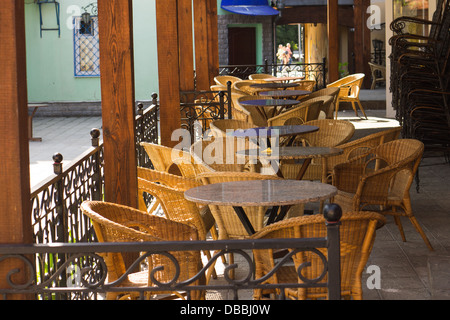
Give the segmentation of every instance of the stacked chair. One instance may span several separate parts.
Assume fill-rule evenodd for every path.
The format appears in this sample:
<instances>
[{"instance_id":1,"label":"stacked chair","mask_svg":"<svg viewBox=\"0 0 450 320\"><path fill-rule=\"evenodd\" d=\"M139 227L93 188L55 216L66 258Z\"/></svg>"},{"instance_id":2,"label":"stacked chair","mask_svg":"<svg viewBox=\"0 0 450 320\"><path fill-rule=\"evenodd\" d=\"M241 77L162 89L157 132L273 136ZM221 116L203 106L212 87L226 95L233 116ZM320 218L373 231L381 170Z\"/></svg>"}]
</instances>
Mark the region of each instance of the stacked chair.
<instances>
[{"instance_id":1,"label":"stacked chair","mask_svg":"<svg viewBox=\"0 0 450 320\"><path fill-rule=\"evenodd\" d=\"M437 8L431 21L416 18L406 17L397 18L391 23L390 27L394 34L389 40L392 47L390 89L392 93L392 105L396 113L396 117L403 128L402 137L417 139L424 143L426 156L443 152L448 155L450 143L450 113L449 100L450 96L448 59L450 52L449 39L450 16L449 12L450 4L449 0L438 0ZM422 30L429 27L429 32L427 36L420 35L414 30Z\"/></svg>"}]
</instances>

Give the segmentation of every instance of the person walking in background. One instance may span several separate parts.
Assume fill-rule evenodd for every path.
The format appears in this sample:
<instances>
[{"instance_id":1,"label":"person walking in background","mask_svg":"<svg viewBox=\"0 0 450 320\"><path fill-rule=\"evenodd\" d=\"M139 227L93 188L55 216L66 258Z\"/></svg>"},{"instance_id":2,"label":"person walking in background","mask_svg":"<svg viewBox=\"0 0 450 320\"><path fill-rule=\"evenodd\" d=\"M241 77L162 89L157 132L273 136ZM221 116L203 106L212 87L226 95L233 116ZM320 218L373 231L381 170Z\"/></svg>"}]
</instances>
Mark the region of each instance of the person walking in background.
<instances>
[{"instance_id":1,"label":"person walking in background","mask_svg":"<svg viewBox=\"0 0 450 320\"><path fill-rule=\"evenodd\" d=\"M285 49L285 55L286 63L284 64L291 64L292 62L292 54L293 54L291 50L291 46L290 43L287 43Z\"/></svg>"},{"instance_id":2,"label":"person walking in background","mask_svg":"<svg viewBox=\"0 0 450 320\"><path fill-rule=\"evenodd\" d=\"M279 44L278 50L276 55L280 65L279 70L281 73L284 63L285 65L285 54L286 50L284 46L281 44Z\"/></svg>"}]
</instances>

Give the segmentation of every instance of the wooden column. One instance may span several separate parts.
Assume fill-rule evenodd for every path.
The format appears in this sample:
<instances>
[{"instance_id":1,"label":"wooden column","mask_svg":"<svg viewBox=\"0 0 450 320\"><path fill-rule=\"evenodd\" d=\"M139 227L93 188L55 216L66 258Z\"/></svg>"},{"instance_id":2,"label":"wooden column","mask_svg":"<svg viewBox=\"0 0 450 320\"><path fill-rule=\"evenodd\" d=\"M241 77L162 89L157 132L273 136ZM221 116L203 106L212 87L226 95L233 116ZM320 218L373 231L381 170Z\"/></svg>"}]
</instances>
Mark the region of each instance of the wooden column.
<instances>
[{"instance_id":1,"label":"wooden column","mask_svg":"<svg viewBox=\"0 0 450 320\"><path fill-rule=\"evenodd\" d=\"M330 83L335 81L339 79L339 39L338 16L338 0L327 0L327 21L328 43L328 82Z\"/></svg>"},{"instance_id":2,"label":"wooden column","mask_svg":"<svg viewBox=\"0 0 450 320\"><path fill-rule=\"evenodd\" d=\"M177 1L156 0L156 21L157 25L158 53L159 87L160 109L160 122L161 144L167 146L172 147L179 143L178 141L171 141L171 136L173 131L181 127L180 104L180 72L179 63L178 30L178 22Z\"/></svg>"},{"instance_id":3,"label":"wooden column","mask_svg":"<svg viewBox=\"0 0 450 320\"><path fill-rule=\"evenodd\" d=\"M363 87L366 88L370 88L371 81L370 72L370 68L368 64L370 60L370 50L371 46L370 31L366 23L369 16L367 9L370 4L370 0L354 0L354 23L355 27L354 40L355 64L355 73L363 73L366 75L364 80Z\"/></svg>"},{"instance_id":4,"label":"wooden column","mask_svg":"<svg viewBox=\"0 0 450 320\"><path fill-rule=\"evenodd\" d=\"M0 31L0 108L1 112L0 121L0 150L2 150L2 159L0 169L0 244L32 244L31 212L30 203L30 177L29 166L27 89L24 8L24 1L4 0L0 7L0 20L2 24ZM18 268L22 271L13 278L19 284L29 280L21 262L15 261L5 261L0 264L0 288L10 287L6 282L8 272L14 268ZM13 299L26 299L22 296L9 296Z\"/></svg>"},{"instance_id":5,"label":"wooden column","mask_svg":"<svg viewBox=\"0 0 450 320\"><path fill-rule=\"evenodd\" d=\"M193 91L195 88L194 60L193 43L193 34L192 30L193 26L192 21L192 0L178 0L178 34L179 48L182 48L179 53L180 82L180 91Z\"/></svg>"},{"instance_id":6,"label":"wooden column","mask_svg":"<svg viewBox=\"0 0 450 320\"><path fill-rule=\"evenodd\" d=\"M209 77L209 59L208 36L208 22L207 5L207 1L203 0L194 0L194 23L195 45L195 52L196 86L197 84L196 90L210 90L211 83Z\"/></svg>"},{"instance_id":7,"label":"wooden column","mask_svg":"<svg viewBox=\"0 0 450 320\"><path fill-rule=\"evenodd\" d=\"M105 193L105 200L137 208L137 166L135 154L135 102L134 79L132 8L132 0L98 0L98 5L100 52L101 56L101 80L102 110L104 145Z\"/></svg>"},{"instance_id":8,"label":"wooden column","mask_svg":"<svg viewBox=\"0 0 450 320\"><path fill-rule=\"evenodd\" d=\"M208 54L209 76L209 81L210 85L214 83L214 77L218 75L219 66L218 39L218 27L217 4L217 0L208 0L207 3L208 30L208 48L209 56Z\"/></svg>"}]
</instances>

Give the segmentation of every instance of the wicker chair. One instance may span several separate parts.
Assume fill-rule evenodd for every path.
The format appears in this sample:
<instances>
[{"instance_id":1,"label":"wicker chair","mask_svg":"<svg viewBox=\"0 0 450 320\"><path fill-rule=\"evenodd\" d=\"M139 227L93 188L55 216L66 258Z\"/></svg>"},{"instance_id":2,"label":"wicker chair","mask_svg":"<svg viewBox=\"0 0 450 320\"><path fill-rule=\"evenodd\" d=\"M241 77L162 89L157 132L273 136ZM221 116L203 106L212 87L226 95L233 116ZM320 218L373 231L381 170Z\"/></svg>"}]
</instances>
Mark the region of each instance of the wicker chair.
<instances>
[{"instance_id":1,"label":"wicker chair","mask_svg":"<svg viewBox=\"0 0 450 320\"><path fill-rule=\"evenodd\" d=\"M242 80L241 78L229 75L222 75L214 77L214 82L219 85L225 86L226 88L228 81L231 81L232 84L237 81L241 81Z\"/></svg>"},{"instance_id":2,"label":"wicker chair","mask_svg":"<svg viewBox=\"0 0 450 320\"><path fill-rule=\"evenodd\" d=\"M251 113L238 102L238 99L247 95L242 93L238 93L232 92L231 95L232 119L240 120L248 122L252 122Z\"/></svg>"},{"instance_id":3,"label":"wicker chair","mask_svg":"<svg viewBox=\"0 0 450 320\"><path fill-rule=\"evenodd\" d=\"M341 296L348 297L358 300L362 300L362 274L371 252L375 238L376 229L385 224L385 218L380 214L373 212L347 212L342 215L340 229L340 236L341 256L340 260L341 272ZM256 239L297 238L307 238L326 237L325 218L321 215L311 215L284 220L265 227L251 238ZM301 283L296 271L307 262L311 264L307 267L302 269L302 275L307 279L316 279L323 271L323 264L318 255L307 251L293 255L294 266L283 266L267 280L267 283ZM259 279L268 274L275 266L272 250L254 250L255 270L255 279ZM301 300L327 298L327 288L300 288L298 289L285 289L286 298ZM265 295L273 292L263 291L258 289L254 291L254 299L264 299ZM326 257L327 251L319 249ZM321 282L327 281L326 276ZM279 288L276 293L280 294Z\"/></svg>"},{"instance_id":4,"label":"wicker chair","mask_svg":"<svg viewBox=\"0 0 450 320\"><path fill-rule=\"evenodd\" d=\"M274 76L270 74L258 73L256 74L251 74L248 76L249 80L257 80L271 78Z\"/></svg>"},{"instance_id":5,"label":"wicker chair","mask_svg":"<svg viewBox=\"0 0 450 320\"><path fill-rule=\"evenodd\" d=\"M86 201L81 204L82 213L91 219L99 242L117 242L190 241L199 239L197 230L191 226L156 216L128 207L112 203L96 201ZM179 281L183 281L194 277L202 268L200 252L193 251L171 253L177 260L180 267ZM159 266L164 266L164 272L155 272L155 279L160 282L168 282L172 280L176 272L173 262L163 255L153 254L147 260L150 270ZM127 272L122 254L117 252L101 254L104 258L107 268L108 283L116 281ZM129 274L119 286L130 287L144 287L152 285L148 270ZM107 292L107 299L133 299L139 296L139 292ZM205 292L192 291L191 299L204 299ZM176 298L184 298L184 293L162 291L158 294L165 294L169 293ZM200 284L200 281L195 281L193 285Z\"/></svg>"},{"instance_id":6,"label":"wicker chair","mask_svg":"<svg viewBox=\"0 0 450 320\"><path fill-rule=\"evenodd\" d=\"M332 119L334 118L334 114L336 102L340 91L339 87L330 87L328 88L323 88L313 92L306 96L300 97L300 101L304 102L310 99L323 96L331 96L333 97L333 101L330 106L328 113L326 114L326 118L328 119Z\"/></svg>"},{"instance_id":7,"label":"wicker chair","mask_svg":"<svg viewBox=\"0 0 450 320\"><path fill-rule=\"evenodd\" d=\"M355 103L357 103L365 118L367 119L367 117L359 99L360 90L365 76L362 72L357 74L353 74L340 79L332 83L327 85L327 87L339 87L340 89L338 97L336 102L335 109L335 120L337 118L339 107L340 102L350 102L354 111L357 117L359 115L355 106Z\"/></svg>"},{"instance_id":8,"label":"wicker chair","mask_svg":"<svg viewBox=\"0 0 450 320\"><path fill-rule=\"evenodd\" d=\"M336 146L344 151L341 155L325 158L322 164L326 167L324 169L326 176L326 180L322 181L323 182L331 183L331 175L334 168L337 164L345 162L351 159L360 155L368 152L369 150L382 144L388 142L395 140L398 138L402 129L401 127L396 127L377 132L358 139L354 140Z\"/></svg>"},{"instance_id":9,"label":"wicker chair","mask_svg":"<svg viewBox=\"0 0 450 320\"><path fill-rule=\"evenodd\" d=\"M298 80L291 82L298 85L296 87L292 87L286 89L288 90L305 90L313 92L316 84L316 81L314 80Z\"/></svg>"},{"instance_id":10,"label":"wicker chair","mask_svg":"<svg viewBox=\"0 0 450 320\"><path fill-rule=\"evenodd\" d=\"M267 126L267 116L262 114L256 107L251 107L247 108L241 104L242 101L249 100L257 100L270 99L270 97L264 96L254 95L250 95L246 94L248 95L243 95L237 98L235 101L236 108L238 108L248 115L248 121L252 124L257 127L262 127Z\"/></svg>"},{"instance_id":11,"label":"wicker chair","mask_svg":"<svg viewBox=\"0 0 450 320\"><path fill-rule=\"evenodd\" d=\"M333 185L337 186L338 192L333 201L341 206L344 210L365 210L376 211L393 216L404 241L406 241L399 216L407 216L430 250L433 250L431 244L414 215L412 210L409 190L413 181L422 157L424 149L424 144L418 140L412 139L399 139L382 144L367 153L341 164L335 166L333 172Z\"/></svg>"},{"instance_id":12,"label":"wicker chair","mask_svg":"<svg viewBox=\"0 0 450 320\"><path fill-rule=\"evenodd\" d=\"M251 85L259 83L266 83L266 81L262 80L240 80L242 81L237 81L232 84L232 87L236 92L245 94L250 95L256 95L258 92L265 91L268 89L259 88L255 88L251 87Z\"/></svg>"},{"instance_id":13,"label":"wicker chair","mask_svg":"<svg viewBox=\"0 0 450 320\"><path fill-rule=\"evenodd\" d=\"M303 124L308 121L317 119L323 102L321 101L307 101L301 103L290 109L281 113L278 115L267 120L267 124L270 126L293 125L299 125Z\"/></svg>"},{"instance_id":14,"label":"wicker chair","mask_svg":"<svg viewBox=\"0 0 450 320\"><path fill-rule=\"evenodd\" d=\"M141 194L146 193L158 198L163 208L163 212L168 219L193 226L198 230L200 240L207 240L207 235L210 231L213 239L217 240L218 236L215 227L215 221L208 206L201 206L189 201L185 199L184 192L189 189L201 185L201 183L194 179L188 179L149 169L147 173L147 179L138 178L138 192ZM209 251L205 249L204 253L208 260L211 260L211 255ZM206 281L209 282L211 273L208 273ZM214 277L217 275L214 273Z\"/></svg>"},{"instance_id":15,"label":"wicker chair","mask_svg":"<svg viewBox=\"0 0 450 320\"><path fill-rule=\"evenodd\" d=\"M349 141L352 137L355 131L355 127L351 122L343 120L322 119L320 120L314 120L306 122L305 125L310 125L319 127L319 130L314 132L302 134L296 137L296 142L301 141L301 144L306 146L321 147L335 147ZM326 157L319 159L313 159L307 169L303 177L304 180L319 180L326 183L326 166L322 165L326 161ZM284 161L281 165L281 170L285 178L294 179L300 169L301 165L291 161Z\"/></svg>"},{"instance_id":16,"label":"wicker chair","mask_svg":"<svg viewBox=\"0 0 450 320\"><path fill-rule=\"evenodd\" d=\"M227 130L231 130L233 131L241 129L249 129L257 127L248 122L240 120L229 119L225 119L223 120L217 120L213 121L210 125L210 129L213 136L216 137L227 137Z\"/></svg>"},{"instance_id":17,"label":"wicker chair","mask_svg":"<svg viewBox=\"0 0 450 320\"><path fill-rule=\"evenodd\" d=\"M172 159L177 158L190 158L189 153L180 150L157 144L148 142L140 142L141 146L143 146L152 163L154 168L159 171L173 173L171 174L182 175L181 171L176 164L174 164Z\"/></svg>"},{"instance_id":18,"label":"wicker chair","mask_svg":"<svg viewBox=\"0 0 450 320\"><path fill-rule=\"evenodd\" d=\"M334 106L333 101L334 101L334 97L330 96L320 96L316 97L312 97L301 101L304 102L308 101L311 102L322 101L322 105L320 108L319 114L317 118L318 119L333 119Z\"/></svg>"},{"instance_id":19,"label":"wicker chair","mask_svg":"<svg viewBox=\"0 0 450 320\"><path fill-rule=\"evenodd\" d=\"M247 159L237 156L236 152L240 150L244 150L252 148L256 148L256 145L247 139L244 139L232 137L212 137L209 139L204 139L196 141L191 147L191 154L195 162L204 167L200 168L202 172L215 171L231 171L235 172L252 171L254 172L258 170L258 164L256 159Z\"/></svg>"},{"instance_id":20,"label":"wicker chair","mask_svg":"<svg viewBox=\"0 0 450 320\"><path fill-rule=\"evenodd\" d=\"M373 64L375 63L368 62L369 66L370 66L372 79L371 90L375 89L377 83L381 82L382 83L386 81L386 67L381 65Z\"/></svg>"}]
</instances>

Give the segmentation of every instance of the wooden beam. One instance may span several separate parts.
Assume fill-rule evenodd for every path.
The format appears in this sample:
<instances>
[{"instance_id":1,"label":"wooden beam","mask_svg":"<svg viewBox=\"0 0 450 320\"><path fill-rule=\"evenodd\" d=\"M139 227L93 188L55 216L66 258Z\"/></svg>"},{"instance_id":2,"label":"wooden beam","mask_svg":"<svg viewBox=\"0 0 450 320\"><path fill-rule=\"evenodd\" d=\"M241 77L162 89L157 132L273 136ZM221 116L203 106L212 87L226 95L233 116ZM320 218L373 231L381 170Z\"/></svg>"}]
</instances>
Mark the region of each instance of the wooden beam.
<instances>
[{"instance_id":1,"label":"wooden beam","mask_svg":"<svg viewBox=\"0 0 450 320\"><path fill-rule=\"evenodd\" d=\"M160 122L161 144L166 146L173 147L180 142L171 140L172 132L177 129L181 128L180 101L180 77L177 17L178 17L177 8L177 1L156 0L156 19L157 27L158 51L159 88L160 108Z\"/></svg>"},{"instance_id":2,"label":"wooden beam","mask_svg":"<svg viewBox=\"0 0 450 320\"><path fill-rule=\"evenodd\" d=\"M333 82L339 79L339 39L338 16L338 0L327 0L327 22L328 44L328 72L329 82Z\"/></svg>"},{"instance_id":3,"label":"wooden beam","mask_svg":"<svg viewBox=\"0 0 450 320\"><path fill-rule=\"evenodd\" d=\"M192 0L178 0L178 34L179 48L182 48L179 53L180 82L180 91L193 91L195 88L195 83L193 41L193 34L192 30L193 26L192 21Z\"/></svg>"},{"instance_id":4,"label":"wooden beam","mask_svg":"<svg viewBox=\"0 0 450 320\"><path fill-rule=\"evenodd\" d=\"M327 6L322 5L320 6L300 6L292 7L284 9L281 18L277 22L278 25L300 23L320 23L327 24ZM339 5L338 8L339 25L349 27L354 27L353 22L353 6L343 5Z\"/></svg>"},{"instance_id":5,"label":"wooden beam","mask_svg":"<svg viewBox=\"0 0 450 320\"><path fill-rule=\"evenodd\" d=\"M132 207L137 207L137 164L135 154L135 101L134 78L133 43L132 0L99 0L98 5L101 70L102 118L104 140L105 200Z\"/></svg>"},{"instance_id":6,"label":"wooden beam","mask_svg":"<svg viewBox=\"0 0 450 320\"><path fill-rule=\"evenodd\" d=\"M370 68L368 64L370 60L370 31L366 24L366 22L369 17L367 9L370 4L370 0L354 0L354 23L355 27L354 40L354 52L359 54L355 54L355 73L363 73L366 75L364 80L363 87L366 88L370 88Z\"/></svg>"},{"instance_id":7,"label":"wooden beam","mask_svg":"<svg viewBox=\"0 0 450 320\"><path fill-rule=\"evenodd\" d=\"M218 75L219 70L219 66L218 39L218 28L217 5L217 0L208 0L207 4L208 30L208 45L209 59L208 63L209 75L209 83L212 84L214 83L214 77Z\"/></svg>"},{"instance_id":8,"label":"wooden beam","mask_svg":"<svg viewBox=\"0 0 450 320\"><path fill-rule=\"evenodd\" d=\"M2 162L0 168L0 244L32 244L31 212L30 203L30 183L28 137L28 118L27 95L26 64L24 5L24 1L4 0L0 7L0 20L2 24L0 31L0 106L2 115L0 117L0 150L2 150ZM15 268L19 268L19 273L13 277L17 284L29 281L24 265L17 260L11 261L6 260L0 266L0 289L9 287L6 281L8 272ZM26 299L26 296L8 296L12 299Z\"/></svg>"},{"instance_id":9,"label":"wooden beam","mask_svg":"<svg viewBox=\"0 0 450 320\"><path fill-rule=\"evenodd\" d=\"M194 0L194 23L195 45L195 58L196 80L197 90L209 90L211 84L209 77L209 63L208 36L208 23L207 6L205 0Z\"/></svg>"}]
</instances>

